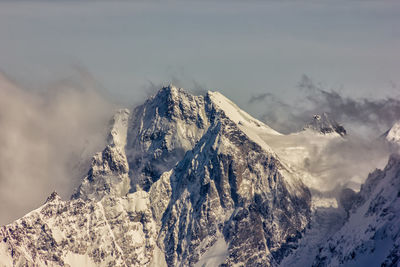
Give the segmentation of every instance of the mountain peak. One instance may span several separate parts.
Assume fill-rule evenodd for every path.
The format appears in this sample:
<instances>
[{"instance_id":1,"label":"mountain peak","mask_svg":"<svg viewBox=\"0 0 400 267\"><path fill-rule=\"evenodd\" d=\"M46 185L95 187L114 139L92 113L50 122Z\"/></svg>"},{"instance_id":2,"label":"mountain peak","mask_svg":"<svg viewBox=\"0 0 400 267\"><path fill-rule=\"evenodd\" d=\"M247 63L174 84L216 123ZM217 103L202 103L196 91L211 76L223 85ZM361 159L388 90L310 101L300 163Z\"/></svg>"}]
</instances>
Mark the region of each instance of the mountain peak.
<instances>
[{"instance_id":1,"label":"mountain peak","mask_svg":"<svg viewBox=\"0 0 400 267\"><path fill-rule=\"evenodd\" d=\"M174 84L170 84L167 86L162 87L159 91L164 91L170 93L175 93L179 91L180 90L184 90L181 88L179 88L173 85Z\"/></svg>"},{"instance_id":2,"label":"mountain peak","mask_svg":"<svg viewBox=\"0 0 400 267\"><path fill-rule=\"evenodd\" d=\"M248 130L259 131L273 135L281 135L280 133L274 130L267 125L251 116L251 115L244 111L233 102L229 99L219 92L208 91L206 96L213 104L217 109L222 110L227 117L238 125L243 130L250 136L255 135L248 132Z\"/></svg>"},{"instance_id":3,"label":"mountain peak","mask_svg":"<svg viewBox=\"0 0 400 267\"><path fill-rule=\"evenodd\" d=\"M165 86L158 90L157 93L150 99L172 99L176 99L179 95L180 94L188 94L183 88L179 88L173 85L174 84L170 84L167 86Z\"/></svg>"},{"instance_id":4,"label":"mountain peak","mask_svg":"<svg viewBox=\"0 0 400 267\"><path fill-rule=\"evenodd\" d=\"M313 115L313 119L304 127L304 130L309 129L325 135L327 134L336 133L340 135L341 136L345 136L347 133L343 126L333 119L331 117L329 113L324 112L321 115L317 114Z\"/></svg>"},{"instance_id":5,"label":"mountain peak","mask_svg":"<svg viewBox=\"0 0 400 267\"><path fill-rule=\"evenodd\" d=\"M56 191L53 191L49 197L47 198L45 203L60 201L61 199L61 198Z\"/></svg>"}]
</instances>

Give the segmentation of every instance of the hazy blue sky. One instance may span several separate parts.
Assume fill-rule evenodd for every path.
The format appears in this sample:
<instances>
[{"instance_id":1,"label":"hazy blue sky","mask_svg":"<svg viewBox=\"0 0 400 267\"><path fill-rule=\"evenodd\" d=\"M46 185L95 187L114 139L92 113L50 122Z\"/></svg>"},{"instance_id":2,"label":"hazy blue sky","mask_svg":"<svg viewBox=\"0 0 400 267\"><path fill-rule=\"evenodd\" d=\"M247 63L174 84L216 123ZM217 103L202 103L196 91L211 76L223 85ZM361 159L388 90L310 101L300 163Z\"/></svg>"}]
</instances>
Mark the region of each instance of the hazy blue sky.
<instances>
[{"instance_id":1,"label":"hazy blue sky","mask_svg":"<svg viewBox=\"0 0 400 267\"><path fill-rule=\"evenodd\" d=\"M32 1L0 1L0 69L23 84L33 87L39 87L44 83L68 77L75 66L86 68L105 89L117 97L134 101L149 85L178 80L181 85L192 88L200 86L221 91L242 106L246 104L251 95L268 92L296 97L296 86L304 73L329 88L333 87L346 94L357 96L375 96L378 89L381 96L395 94L400 87L400 1L200 1L45 1Z\"/></svg>"}]
</instances>

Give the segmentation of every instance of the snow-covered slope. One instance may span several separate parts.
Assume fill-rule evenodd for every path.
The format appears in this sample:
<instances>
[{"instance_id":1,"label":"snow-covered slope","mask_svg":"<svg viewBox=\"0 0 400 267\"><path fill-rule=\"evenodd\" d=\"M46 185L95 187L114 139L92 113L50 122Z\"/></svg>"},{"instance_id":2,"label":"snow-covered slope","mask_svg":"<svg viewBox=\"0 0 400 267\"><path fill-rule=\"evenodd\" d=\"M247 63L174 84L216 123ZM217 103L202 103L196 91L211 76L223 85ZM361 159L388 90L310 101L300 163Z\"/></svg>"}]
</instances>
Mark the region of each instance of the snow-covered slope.
<instances>
[{"instance_id":1,"label":"snow-covered slope","mask_svg":"<svg viewBox=\"0 0 400 267\"><path fill-rule=\"evenodd\" d=\"M398 266L400 263L400 155L393 154L384 170L377 170L370 175L357 196L357 200L350 212L348 221L320 248L313 265L316 266Z\"/></svg>"},{"instance_id":2,"label":"snow-covered slope","mask_svg":"<svg viewBox=\"0 0 400 267\"><path fill-rule=\"evenodd\" d=\"M68 201L61 201L58 195L54 193L50 196L44 205L11 224L1 228L0 255L7 255L7 257L0 257L0 266L155 266L166 266L164 255L156 244L157 230L150 207L150 203L146 192L138 192L122 197L105 196L100 202L79 199Z\"/></svg>"},{"instance_id":3,"label":"snow-covered slope","mask_svg":"<svg viewBox=\"0 0 400 267\"><path fill-rule=\"evenodd\" d=\"M385 140L393 144L399 145L400 147L400 121L398 121L383 135L385 139Z\"/></svg>"},{"instance_id":4,"label":"snow-covered slope","mask_svg":"<svg viewBox=\"0 0 400 267\"><path fill-rule=\"evenodd\" d=\"M62 201L54 194L43 206L11 224L3 227L0 236L0 254L5 265L35 265L78 266L82 265L111 266L164 266L211 265L216 264L256 266L276 266L289 251L290 243L299 238L309 222L310 214L310 193L296 173L280 160L260 135L281 135L249 115L219 93L209 92L204 96L194 96L171 85L162 89L142 105L131 111L121 110L113 117L108 144L104 150L94 156L91 168L70 201Z\"/></svg>"},{"instance_id":5,"label":"snow-covered slope","mask_svg":"<svg viewBox=\"0 0 400 267\"><path fill-rule=\"evenodd\" d=\"M370 174L358 193L348 189L343 190L340 197L341 207L320 209L314 210L310 226L303 234L303 238L294 244L295 249L281 262L281 266L391 266L399 266L400 260L400 155L392 154L384 170L376 170Z\"/></svg>"}]
</instances>

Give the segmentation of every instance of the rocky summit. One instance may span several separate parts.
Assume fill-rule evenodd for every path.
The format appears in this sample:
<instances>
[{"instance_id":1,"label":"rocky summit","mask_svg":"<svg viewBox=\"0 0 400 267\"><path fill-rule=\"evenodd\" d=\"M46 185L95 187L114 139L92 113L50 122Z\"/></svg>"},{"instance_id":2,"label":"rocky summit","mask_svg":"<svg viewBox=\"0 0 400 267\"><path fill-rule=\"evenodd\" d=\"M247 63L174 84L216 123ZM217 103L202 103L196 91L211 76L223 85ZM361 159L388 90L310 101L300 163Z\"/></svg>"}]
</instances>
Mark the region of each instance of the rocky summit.
<instances>
[{"instance_id":1,"label":"rocky summit","mask_svg":"<svg viewBox=\"0 0 400 267\"><path fill-rule=\"evenodd\" d=\"M400 170L397 158L393 156L385 170L372 173L360 193L348 192L346 222L327 238L319 238L319 243L306 243L314 233L313 227L312 193L304 182L306 178L271 148L265 136L283 136L262 122L255 119L218 92L209 92L203 96L195 96L173 86L163 88L141 105L131 110L120 110L113 116L106 148L94 156L89 171L69 200L65 201L53 192L42 206L10 224L2 227L0 233L0 266L11 266L296 266L296 251L309 251L310 263L316 266L334 266L349 262L361 254L360 261L367 260L369 255L381 255L379 261L389 265L398 262L398 222L399 176ZM357 232L352 232L361 216L370 220ZM391 245L383 249L378 247L384 235L392 240ZM329 125L340 135L346 134L344 130L330 120ZM358 242L348 249L355 234ZM364 230L370 232L360 238ZM373 248L375 252L364 252Z\"/></svg>"},{"instance_id":2,"label":"rocky summit","mask_svg":"<svg viewBox=\"0 0 400 267\"><path fill-rule=\"evenodd\" d=\"M328 113L325 112L320 115L314 115L312 120L303 128L306 129L310 129L325 135L326 134L338 134L341 136L345 136L347 133L344 127L334 120Z\"/></svg>"}]
</instances>

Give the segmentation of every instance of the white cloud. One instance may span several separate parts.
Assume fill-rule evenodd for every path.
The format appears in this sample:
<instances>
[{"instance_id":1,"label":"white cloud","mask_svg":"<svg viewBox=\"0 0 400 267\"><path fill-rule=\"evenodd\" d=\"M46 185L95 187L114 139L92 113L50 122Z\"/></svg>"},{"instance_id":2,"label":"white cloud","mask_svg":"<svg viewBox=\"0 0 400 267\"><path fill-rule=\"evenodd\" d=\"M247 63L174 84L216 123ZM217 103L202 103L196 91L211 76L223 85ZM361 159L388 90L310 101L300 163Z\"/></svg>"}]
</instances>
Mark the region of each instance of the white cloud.
<instances>
[{"instance_id":1,"label":"white cloud","mask_svg":"<svg viewBox=\"0 0 400 267\"><path fill-rule=\"evenodd\" d=\"M49 88L41 92L23 89L3 75L0 75L0 215L0 224L8 223L43 203L47 195L56 190L65 198L69 198L70 193L79 182L79 178L86 172L90 158L97 151L102 149L109 119L112 113L113 105L104 99L93 86L89 78L82 75L79 81L65 81L54 84Z\"/></svg>"}]
</instances>

